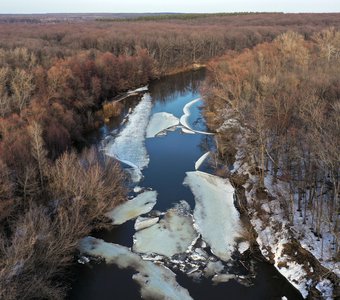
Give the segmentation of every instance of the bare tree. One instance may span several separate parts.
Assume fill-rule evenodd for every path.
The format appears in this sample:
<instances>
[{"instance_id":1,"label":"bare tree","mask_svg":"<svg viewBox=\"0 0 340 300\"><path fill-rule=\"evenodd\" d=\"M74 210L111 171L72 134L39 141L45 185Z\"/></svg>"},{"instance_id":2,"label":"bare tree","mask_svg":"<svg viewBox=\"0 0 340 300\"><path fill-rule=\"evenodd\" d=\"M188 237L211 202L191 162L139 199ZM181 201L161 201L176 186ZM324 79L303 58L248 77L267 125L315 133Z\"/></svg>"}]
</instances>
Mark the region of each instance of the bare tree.
<instances>
[{"instance_id":1,"label":"bare tree","mask_svg":"<svg viewBox=\"0 0 340 300\"><path fill-rule=\"evenodd\" d=\"M24 70L19 69L15 69L13 73L13 76L11 82L11 90L13 94L12 98L16 109L20 112L27 106L30 100L35 87L33 80L33 75Z\"/></svg>"},{"instance_id":2,"label":"bare tree","mask_svg":"<svg viewBox=\"0 0 340 300\"><path fill-rule=\"evenodd\" d=\"M31 137L31 149L32 155L34 158L37 164L37 168L39 175L40 184L42 189L44 188L44 178L47 172L48 163L47 156L47 150L45 149L45 145L42 136L43 131L42 130L41 126L37 122L33 122L28 126L29 133Z\"/></svg>"}]
</instances>

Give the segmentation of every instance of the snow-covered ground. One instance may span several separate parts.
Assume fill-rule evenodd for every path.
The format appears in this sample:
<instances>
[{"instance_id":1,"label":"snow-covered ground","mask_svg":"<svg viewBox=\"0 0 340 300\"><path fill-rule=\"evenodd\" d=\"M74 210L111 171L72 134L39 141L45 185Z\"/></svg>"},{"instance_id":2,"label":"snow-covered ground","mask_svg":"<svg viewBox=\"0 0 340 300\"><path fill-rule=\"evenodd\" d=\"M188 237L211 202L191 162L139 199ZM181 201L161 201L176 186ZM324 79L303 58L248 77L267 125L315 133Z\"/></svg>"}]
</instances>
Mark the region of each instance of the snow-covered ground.
<instances>
[{"instance_id":1,"label":"snow-covered ground","mask_svg":"<svg viewBox=\"0 0 340 300\"><path fill-rule=\"evenodd\" d=\"M306 224L303 224L303 218L297 209L298 205L298 195L295 195L294 212L294 224L290 227L294 235L294 237L298 239L302 247L303 247L314 255L320 262L323 266L331 270L340 278L340 262L336 262L332 259L334 254L333 245L333 237L329 229L329 224L325 218L322 218L321 226L321 230L323 237L323 239L317 237L311 230L313 217L309 209L307 212ZM273 184L273 176L268 174L265 179L265 185L270 194L277 198L287 202L290 197L289 192L289 187L288 183L277 179L277 183ZM328 209L326 201L322 203L324 215L328 215ZM280 211L280 207L275 207L276 211ZM278 215L276 219L280 220L281 219Z\"/></svg>"},{"instance_id":2,"label":"snow-covered ground","mask_svg":"<svg viewBox=\"0 0 340 300\"><path fill-rule=\"evenodd\" d=\"M177 283L175 274L167 268L163 266L157 265L149 261L145 261L138 255L132 252L126 247L119 245L105 242L102 240L91 237L87 237L80 241L79 250L84 254L105 259L106 263L111 264L115 264L121 268L133 268L138 272L133 275L133 279L141 286L141 296L145 299L157 299L180 300L185 300L192 299L187 290L182 287Z\"/></svg>"},{"instance_id":3,"label":"snow-covered ground","mask_svg":"<svg viewBox=\"0 0 340 300\"><path fill-rule=\"evenodd\" d=\"M179 124L179 119L173 115L169 113L165 112L161 112L153 114L149 122L146 132L146 138L152 138L169 128L175 126Z\"/></svg>"},{"instance_id":4,"label":"snow-covered ground","mask_svg":"<svg viewBox=\"0 0 340 300\"><path fill-rule=\"evenodd\" d=\"M162 220L158 223L143 230L136 232L134 236L134 240L133 251L141 253L154 253L166 256L170 258L174 255L180 253L184 253L198 236L193 226L192 216L183 211L183 206L190 207L186 202L182 201L180 205L178 205L174 208L167 211Z\"/></svg>"},{"instance_id":5,"label":"snow-covered ground","mask_svg":"<svg viewBox=\"0 0 340 300\"><path fill-rule=\"evenodd\" d=\"M321 293L323 297L323 299L328 300L332 300L333 298L333 286L329 279L323 279L323 280L319 282L316 286L316 287Z\"/></svg>"},{"instance_id":6,"label":"snow-covered ground","mask_svg":"<svg viewBox=\"0 0 340 300\"><path fill-rule=\"evenodd\" d=\"M149 157L145 145L145 139L146 129L148 124L152 106L151 98L149 94L144 94L141 100L129 116L129 119L126 125L116 137L105 146L105 154L115 158L132 167L140 175L142 174L139 172L149 164Z\"/></svg>"},{"instance_id":7,"label":"snow-covered ground","mask_svg":"<svg viewBox=\"0 0 340 300\"><path fill-rule=\"evenodd\" d=\"M209 244L213 253L222 260L226 261L230 259L232 254L235 250L236 244L235 239L241 236L242 232L242 228L240 223L239 214L234 205L234 189L228 180L202 172L197 171L195 172L187 172L184 184L189 186L195 197L195 203L194 216L195 226L197 230L202 236L203 240Z\"/></svg>"},{"instance_id":8,"label":"snow-covered ground","mask_svg":"<svg viewBox=\"0 0 340 300\"><path fill-rule=\"evenodd\" d=\"M263 256L272 261L280 273L284 276L300 291L304 298L308 296L310 288L314 284L321 292L324 299L333 299L332 294L333 288L332 283L328 280L320 278L319 281L313 281L309 275L314 271L312 267L307 261L299 264L294 256L289 256L285 250L293 238L300 243L302 247L314 255L322 265L330 270L339 276L340 263L331 260L331 241L330 234L325 234L324 239L324 248L323 255L321 250L322 244L310 229L310 224L302 224L303 221L297 209L297 204L294 205L294 224L292 227L287 219L282 203L288 203L290 197L288 184L279 180L274 184L272 176L268 174L265 178L265 184L266 190L273 199L273 200L262 202L260 208L267 213L259 215L258 210L254 208L249 210L252 224L258 235L257 240ZM249 207L251 207L256 203L257 207L261 200L257 199L256 192L256 187L258 183L258 177L249 173L250 167L246 161L247 154L245 150L245 139L242 138L238 141L239 147L232 172L240 174L247 174L249 178L244 186ZM312 220L311 216L309 216L308 220Z\"/></svg>"},{"instance_id":9,"label":"snow-covered ground","mask_svg":"<svg viewBox=\"0 0 340 300\"><path fill-rule=\"evenodd\" d=\"M284 245L289 242L288 237L289 236L288 229L283 222L281 230L278 230L278 224L276 220L271 218L266 220L267 224L255 213L252 217L251 222L258 235L257 240L263 255L268 259L273 259L275 266L283 276L285 276L291 283L294 286L299 290L304 298L307 297L309 288L312 282L308 277L303 265L293 261L287 255L283 253Z\"/></svg>"},{"instance_id":10,"label":"snow-covered ground","mask_svg":"<svg viewBox=\"0 0 340 300\"><path fill-rule=\"evenodd\" d=\"M143 214L150 212L155 205L157 200L157 191L145 191L134 198L123 203L118 206L111 211L106 214L112 221L112 225L119 225L124 223L129 220L133 219Z\"/></svg>"}]
</instances>

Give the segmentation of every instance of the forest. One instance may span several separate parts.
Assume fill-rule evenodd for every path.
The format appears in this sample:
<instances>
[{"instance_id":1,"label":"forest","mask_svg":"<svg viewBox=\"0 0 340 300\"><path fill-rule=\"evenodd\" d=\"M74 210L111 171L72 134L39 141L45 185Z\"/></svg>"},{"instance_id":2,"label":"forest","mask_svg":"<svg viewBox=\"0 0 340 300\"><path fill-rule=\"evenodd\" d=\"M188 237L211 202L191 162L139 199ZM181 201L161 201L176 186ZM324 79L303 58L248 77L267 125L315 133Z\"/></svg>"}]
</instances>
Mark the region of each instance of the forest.
<instances>
[{"instance_id":1,"label":"forest","mask_svg":"<svg viewBox=\"0 0 340 300\"><path fill-rule=\"evenodd\" d=\"M125 177L117 163L102 156L98 151L79 146L86 144L86 134L103 123L102 105L125 91L144 85L155 78L208 64L210 89L205 91L212 128L217 129L223 122L223 115L218 114L227 104L250 129L252 153L263 173L268 170L275 176L289 179L292 196L297 192L299 199L299 209L304 217L309 209L315 217L313 225L316 233L322 237L321 223L327 221L333 230L336 248L334 255L339 255L339 151L340 109L338 100L340 96L339 63L340 51L339 14L230 14L198 17L178 18L167 17L117 21L102 19L77 21L31 22L24 19L0 23L0 295L0 299L64 299L70 280L65 275L74 261L77 242L93 230L108 225L104 213L125 199ZM287 210L293 224L292 208L288 202ZM320 202L327 202L326 212Z\"/></svg>"},{"instance_id":2,"label":"forest","mask_svg":"<svg viewBox=\"0 0 340 300\"><path fill-rule=\"evenodd\" d=\"M326 232L331 231L333 239L332 255L335 261L339 260L340 250L340 201L339 196L340 180L339 176L340 162L339 150L340 146L340 113L339 109L340 85L339 69L340 65L340 32L334 28L315 33L308 41L301 35L291 31L279 36L273 42L259 44L251 50L247 49L239 53L233 52L209 64L209 78L207 84L210 87L205 89L207 102L206 113L211 127L219 131L219 151L228 161L228 153L235 154L235 138L239 133L238 129L229 130L222 127L227 118L234 118L248 129L246 152L252 157L259 168L260 188L264 188L266 175L272 175L274 183L281 181L289 183L289 198L282 201L291 225L295 225L294 211L298 211L303 224L307 224L319 239L323 238Z\"/></svg>"}]
</instances>

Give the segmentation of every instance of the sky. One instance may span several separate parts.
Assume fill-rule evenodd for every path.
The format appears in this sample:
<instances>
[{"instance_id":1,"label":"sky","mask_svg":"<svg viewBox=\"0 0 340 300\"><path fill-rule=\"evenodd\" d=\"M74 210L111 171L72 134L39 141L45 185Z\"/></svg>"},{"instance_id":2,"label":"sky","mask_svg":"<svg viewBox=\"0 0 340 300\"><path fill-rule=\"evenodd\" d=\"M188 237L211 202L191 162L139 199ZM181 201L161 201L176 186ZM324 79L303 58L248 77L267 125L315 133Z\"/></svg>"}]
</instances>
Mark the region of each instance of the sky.
<instances>
[{"instance_id":1,"label":"sky","mask_svg":"<svg viewBox=\"0 0 340 300\"><path fill-rule=\"evenodd\" d=\"M236 0L232 1L224 0L210 0L206 1L196 0L127 0L0 0L0 14L11 13L45 13L100 12L114 13L149 12L203 12L207 13L218 12L241 12L245 11L258 12L317 12L340 12L340 0L258 0Z\"/></svg>"}]
</instances>

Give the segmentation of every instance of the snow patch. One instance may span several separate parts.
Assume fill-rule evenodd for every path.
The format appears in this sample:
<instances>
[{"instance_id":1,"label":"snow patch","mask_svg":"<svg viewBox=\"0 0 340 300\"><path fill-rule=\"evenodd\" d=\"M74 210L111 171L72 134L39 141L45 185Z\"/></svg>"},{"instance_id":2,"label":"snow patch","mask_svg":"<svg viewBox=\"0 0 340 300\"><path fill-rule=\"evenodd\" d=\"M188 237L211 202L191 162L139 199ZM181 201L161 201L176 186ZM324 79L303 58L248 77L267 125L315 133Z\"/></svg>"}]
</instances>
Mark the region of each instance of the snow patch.
<instances>
[{"instance_id":1,"label":"snow patch","mask_svg":"<svg viewBox=\"0 0 340 300\"><path fill-rule=\"evenodd\" d=\"M158 299L183 300L192 299L187 290L180 286L176 281L176 275L170 270L164 267L151 262L142 260L140 256L132 252L126 247L111 243L107 243L102 240L91 237L87 237L82 239L79 246L80 251L89 255L103 258L109 264L115 264L121 268L133 268L138 272L131 277L141 286L141 296L145 299Z\"/></svg>"},{"instance_id":2,"label":"snow patch","mask_svg":"<svg viewBox=\"0 0 340 300\"><path fill-rule=\"evenodd\" d=\"M284 247L285 244L290 242L288 238L289 236L287 221L282 218L282 215L274 215L270 217L266 224L255 214L252 217L251 222L258 235L257 240L263 255L268 259L273 258L275 267L292 285L298 289L304 298L308 297L309 290L312 283L312 279L309 279L303 265L299 264L295 261L291 261L290 257L283 253ZM280 203L277 201L270 201L270 210L276 212L281 211L277 207ZM246 192L248 200L255 197L255 193L254 189L247 193ZM280 230L277 229L279 226Z\"/></svg>"},{"instance_id":3,"label":"snow patch","mask_svg":"<svg viewBox=\"0 0 340 300\"><path fill-rule=\"evenodd\" d=\"M316 286L317 289L321 292L323 299L328 300L332 300L333 298L333 285L330 280L326 279L321 280Z\"/></svg>"},{"instance_id":4,"label":"snow patch","mask_svg":"<svg viewBox=\"0 0 340 300\"><path fill-rule=\"evenodd\" d=\"M185 252L197 237L193 224L192 216L186 213L186 206L185 208L182 200L181 204L167 211L163 219L156 224L143 230L136 232L134 236L134 240L133 251L141 253L155 253L169 257L170 257L176 254Z\"/></svg>"},{"instance_id":5,"label":"snow patch","mask_svg":"<svg viewBox=\"0 0 340 300\"><path fill-rule=\"evenodd\" d=\"M111 211L106 214L112 221L112 225L119 225L124 223L129 220L133 219L143 214L150 212L155 205L157 200L157 191L145 191L134 198L123 203L115 208Z\"/></svg>"},{"instance_id":6,"label":"snow patch","mask_svg":"<svg viewBox=\"0 0 340 300\"><path fill-rule=\"evenodd\" d=\"M308 295L308 288L311 282L312 281L307 279L307 275L304 269L303 270L303 266L295 262L285 262L287 263L287 267L278 268L276 263L275 265L279 270L281 274L289 280L293 286L294 286L299 290L303 297L305 299Z\"/></svg>"},{"instance_id":7,"label":"snow patch","mask_svg":"<svg viewBox=\"0 0 340 300\"><path fill-rule=\"evenodd\" d=\"M160 133L171 127L175 126L179 124L179 119L173 115L169 113L165 112L161 112L159 113L155 113L151 118L148 125L146 132L146 138L152 138L156 136Z\"/></svg>"},{"instance_id":8,"label":"snow patch","mask_svg":"<svg viewBox=\"0 0 340 300\"><path fill-rule=\"evenodd\" d=\"M240 126L240 124L238 120L231 118L230 118L223 122L223 123L217 130L217 132L222 132L220 131L228 130L232 128L237 128L237 130Z\"/></svg>"},{"instance_id":9,"label":"snow patch","mask_svg":"<svg viewBox=\"0 0 340 300\"><path fill-rule=\"evenodd\" d=\"M230 259L236 245L235 239L240 236L242 230L239 217L239 214L234 205L234 190L229 181L222 178L198 171L194 172L188 172L183 184L189 186L195 197L196 205L194 211L195 227L202 237L210 246L213 253L222 260L226 261Z\"/></svg>"}]
</instances>

